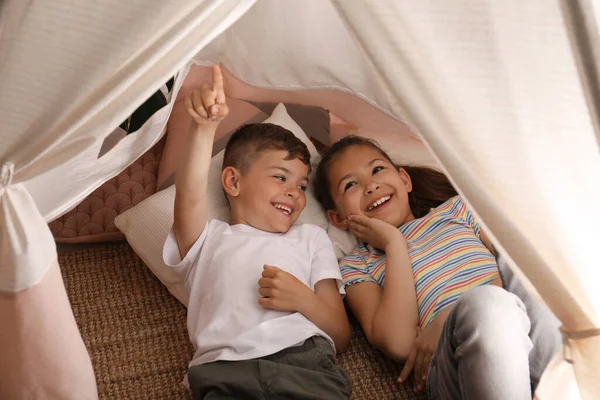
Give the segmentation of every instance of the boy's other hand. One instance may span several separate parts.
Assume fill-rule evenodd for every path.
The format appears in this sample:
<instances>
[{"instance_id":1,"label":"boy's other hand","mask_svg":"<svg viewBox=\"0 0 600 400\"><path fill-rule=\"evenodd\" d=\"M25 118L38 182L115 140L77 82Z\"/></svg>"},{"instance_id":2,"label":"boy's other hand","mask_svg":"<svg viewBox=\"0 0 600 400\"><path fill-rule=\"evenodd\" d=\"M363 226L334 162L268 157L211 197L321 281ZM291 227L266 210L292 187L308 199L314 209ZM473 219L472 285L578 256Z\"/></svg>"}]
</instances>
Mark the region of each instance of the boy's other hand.
<instances>
[{"instance_id":1,"label":"boy's other hand","mask_svg":"<svg viewBox=\"0 0 600 400\"><path fill-rule=\"evenodd\" d=\"M223 77L220 67L217 64L212 67L213 79L212 86L205 84L199 89L197 89L187 95L185 99L185 106L187 111L190 115L195 123L199 125L205 125L212 124L216 125L226 117L229 113L229 109L227 105L224 92Z\"/></svg>"},{"instance_id":2,"label":"boy's other hand","mask_svg":"<svg viewBox=\"0 0 600 400\"><path fill-rule=\"evenodd\" d=\"M350 215L348 218L348 226L350 230L358 239L367 243L373 247L385 251L390 246L395 246L403 243L406 247L406 241L399 229L386 222L376 218L372 218L362 215Z\"/></svg>"},{"instance_id":3,"label":"boy's other hand","mask_svg":"<svg viewBox=\"0 0 600 400\"><path fill-rule=\"evenodd\" d=\"M259 286L259 293L261 296L258 301L259 305L274 310L292 312L301 312L302 308L308 306L310 302L316 295L309 287L300 281L293 275L274 266L264 265L264 269L261 277L258 282Z\"/></svg>"}]
</instances>

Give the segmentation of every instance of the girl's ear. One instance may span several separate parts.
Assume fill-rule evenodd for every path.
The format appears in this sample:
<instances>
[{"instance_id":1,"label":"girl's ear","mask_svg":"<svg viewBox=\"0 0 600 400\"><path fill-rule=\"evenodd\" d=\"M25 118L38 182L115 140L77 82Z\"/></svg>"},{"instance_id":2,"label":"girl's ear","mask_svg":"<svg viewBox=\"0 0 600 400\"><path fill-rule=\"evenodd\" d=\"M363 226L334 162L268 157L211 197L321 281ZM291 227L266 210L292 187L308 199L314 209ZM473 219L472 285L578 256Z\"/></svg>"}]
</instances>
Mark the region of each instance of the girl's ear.
<instances>
[{"instance_id":1,"label":"girl's ear","mask_svg":"<svg viewBox=\"0 0 600 400\"><path fill-rule=\"evenodd\" d=\"M339 229L346 231L348 228L346 219L342 217L338 211L332 210L328 210L327 212L327 216L329 220L333 225Z\"/></svg>"},{"instance_id":2,"label":"girl's ear","mask_svg":"<svg viewBox=\"0 0 600 400\"><path fill-rule=\"evenodd\" d=\"M406 171L404 169L399 167L398 170L400 177L403 182L408 193L412 192L412 182L410 177Z\"/></svg>"},{"instance_id":3,"label":"girl's ear","mask_svg":"<svg viewBox=\"0 0 600 400\"><path fill-rule=\"evenodd\" d=\"M238 171L234 167L228 166L222 171L222 175L221 177L222 181L222 185L227 195L234 197L238 197L240 190L240 175Z\"/></svg>"}]
</instances>

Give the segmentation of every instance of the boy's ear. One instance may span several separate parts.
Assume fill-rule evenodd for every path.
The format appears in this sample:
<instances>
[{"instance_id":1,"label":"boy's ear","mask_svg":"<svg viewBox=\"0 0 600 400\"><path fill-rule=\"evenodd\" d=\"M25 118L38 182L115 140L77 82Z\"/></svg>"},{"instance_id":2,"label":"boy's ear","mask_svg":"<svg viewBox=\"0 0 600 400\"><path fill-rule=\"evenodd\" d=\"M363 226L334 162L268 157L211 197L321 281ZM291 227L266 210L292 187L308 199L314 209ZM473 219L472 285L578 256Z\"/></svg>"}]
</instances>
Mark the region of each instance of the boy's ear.
<instances>
[{"instance_id":1,"label":"boy's ear","mask_svg":"<svg viewBox=\"0 0 600 400\"><path fill-rule=\"evenodd\" d=\"M240 175L238 171L232 166L227 166L222 172L221 178L223 187L227 195L234 197L238 197L240 190Z\"/></svg>"},{"instance_id":2,"label":"boy's ear","mask_svg":"<svg viewBox=\"0 0 600 400\"><path fill-rule=\"evenodd\" d=\"M400 177L403 182L408 193L412 192L412 182L410 177L406 171L402 168L398 168L398 172L400 176Z\"/></svg>"},{"instance_id":3,"label":"boy's ear","mask_svg":"<svg viewBox=\"0 0 600 400\"><path fill-rule=\"evenodd\" d=\"M338 211L332 210L328 210L327 212L327 216L329 220L333 225L339 229L346 231L348 228L346 219L341 216Z\"/></svg>"}]
</instances>

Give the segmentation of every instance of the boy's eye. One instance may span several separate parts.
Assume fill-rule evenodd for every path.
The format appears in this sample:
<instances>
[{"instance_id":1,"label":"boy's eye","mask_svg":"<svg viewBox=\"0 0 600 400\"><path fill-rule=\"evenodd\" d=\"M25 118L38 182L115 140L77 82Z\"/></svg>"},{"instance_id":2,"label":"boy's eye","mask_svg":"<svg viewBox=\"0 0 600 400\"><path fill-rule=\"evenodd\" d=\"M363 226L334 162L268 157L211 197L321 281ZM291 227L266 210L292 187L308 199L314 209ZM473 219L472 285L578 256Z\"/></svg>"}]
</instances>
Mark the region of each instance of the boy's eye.
<instances>
[{"instance_id":1,"label":"boy's eye","mask_svg":"<svg viewBox=\"0 0 600 400\"><path fill-rule=\"evenodd\" d=\"M385 168L381 166L377 166L375 167L374 168L372 174L374 175L384 169Z\"/></svg>"},{"instance_id":2,"label":"boy's eye","mask_svg":"<svg viewBox=\"0 0 600 400\"><path fill-rule=\"evenodd\" d=\"M284 176L280 175L273 176L275 177L275 178L284 182L286 181L286 178Z\"/></svg>"},{"instance_id":3,"label":"boy's eye","mask_svg":"<svg viewBox=\"0 0 600 400\"><path fill-rule=\"evenodd\" d=\"M344 192L351 188L352 187L357 183L355 182L351 181L347 183L344 188Z\"/></svg>"}]
</instances>

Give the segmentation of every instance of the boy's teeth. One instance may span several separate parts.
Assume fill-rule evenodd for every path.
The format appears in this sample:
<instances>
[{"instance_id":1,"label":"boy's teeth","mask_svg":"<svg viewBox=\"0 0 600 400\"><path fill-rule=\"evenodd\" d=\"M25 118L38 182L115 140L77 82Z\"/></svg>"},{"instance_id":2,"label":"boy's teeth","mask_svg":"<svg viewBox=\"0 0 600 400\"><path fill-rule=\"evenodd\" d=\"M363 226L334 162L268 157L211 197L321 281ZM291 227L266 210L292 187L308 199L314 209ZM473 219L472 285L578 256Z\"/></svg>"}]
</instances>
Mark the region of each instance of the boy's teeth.
<instances>
[{"instance_id":1,"label":"boy's teeth","mask_svg":"<svg viewBox=\"0 0 600 400\"><path fill-rule=\"evenodd\" d=\"M282 210L287 214L291 214L291 209L285 206L277 204L275 204L275 207Z\"/></svg>"}]
</instances>

